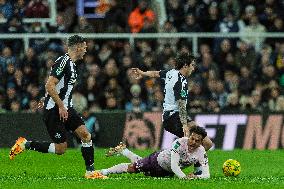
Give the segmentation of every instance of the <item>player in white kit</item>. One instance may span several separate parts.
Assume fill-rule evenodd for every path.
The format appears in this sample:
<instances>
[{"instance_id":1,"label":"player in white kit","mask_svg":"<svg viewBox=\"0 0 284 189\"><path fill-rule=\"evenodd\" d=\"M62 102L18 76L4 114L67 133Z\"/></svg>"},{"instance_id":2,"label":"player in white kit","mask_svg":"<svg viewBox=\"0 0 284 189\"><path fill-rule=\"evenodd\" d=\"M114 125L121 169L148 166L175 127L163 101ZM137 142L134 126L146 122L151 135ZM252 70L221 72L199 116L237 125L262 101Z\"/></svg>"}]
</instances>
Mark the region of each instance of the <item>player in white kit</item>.
<instances>
[{"instance_id":1,"label":"player in white kit","mask_svg":"<svg viewBox=\"0 0 284 189\"><path fill-rule=\"evenodd\" d=\"M108 153L109 156L119 153L125 156L131 160L131 163L123 163L119 164L107 169L99 170L104 175L123 173L138 173L143 172L145 175L155 177L161 177L172 176L176 175L178 178L185 179L201 178L204 179L210 177L208 161L207 155L205 150L203 146L201 145L203 140L207 135L207 134L204 128L197 126L191 128L189 132L189 137L183 137L178 139L173 142L171 149L168 149L153 153L147 157L143 158L135 154L126 148L125 145L121 144L116 147L111 149ZM194 172L187 175L182 171L182 169L197 163L200 167L194 167Z\"/></svg>"}]
</instances>

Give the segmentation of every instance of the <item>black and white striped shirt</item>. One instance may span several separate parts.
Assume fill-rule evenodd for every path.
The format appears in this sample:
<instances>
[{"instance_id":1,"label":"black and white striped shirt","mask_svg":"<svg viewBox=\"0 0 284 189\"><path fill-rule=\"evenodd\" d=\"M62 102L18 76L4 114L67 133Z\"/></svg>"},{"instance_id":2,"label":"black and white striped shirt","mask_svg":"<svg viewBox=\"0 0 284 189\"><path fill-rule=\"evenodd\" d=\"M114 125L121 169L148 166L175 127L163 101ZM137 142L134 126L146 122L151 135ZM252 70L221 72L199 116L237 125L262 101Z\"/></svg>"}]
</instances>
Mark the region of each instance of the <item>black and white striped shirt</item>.
<instances>
[{"instance_id":1,"label":"black and white striped shirt","mask_svg":"<svg viewBox=\"0 0 284 189\"><path fill-rule=\"evenodd\" d=\"M163 70L159 72L160 77L162 81L162 85L164 88L164 93L163 112L169 111L174 112L180 111L179 110L177 100L182 99L187 101L189 92L188 89L188 82L185 76L181 74L178 70L174 69L168 70L170 71Z\"/></svg>"},{"instance_id":2,"label":"black and white striped shirt","mask_svg":"<svg viewBox=\"0 0 284 189\"><path fill-rule=\"evenodd\" d=\"M72 61L69 55L65 54L64 56L60 56L55 62L51 69L50 76L56 77L59 81L56 86L56 90L59 95L60 99L63 101L65 108L69 109L68 108L73 106L72 101L72 96L73 90L77 77L76 65ZM44 105L44 109L50 110L51 109L57 106L54 101L49 94L46 94L45 99Z\"/></svg>"}]
</instances>

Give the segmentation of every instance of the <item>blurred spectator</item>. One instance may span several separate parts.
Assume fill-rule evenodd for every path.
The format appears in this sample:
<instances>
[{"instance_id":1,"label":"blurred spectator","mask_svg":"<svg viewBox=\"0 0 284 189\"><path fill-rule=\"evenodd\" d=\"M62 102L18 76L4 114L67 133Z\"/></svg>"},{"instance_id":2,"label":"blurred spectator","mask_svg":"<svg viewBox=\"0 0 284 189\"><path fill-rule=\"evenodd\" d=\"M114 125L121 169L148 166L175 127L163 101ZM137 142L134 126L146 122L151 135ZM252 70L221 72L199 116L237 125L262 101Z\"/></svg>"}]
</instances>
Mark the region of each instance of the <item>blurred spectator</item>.
<instances>
[{"instance_id":1,"label":"blurred spectator","mask_svg":"<svg viewBox=\"0 0 284 189\"><path fill-rule=\"evenodd\" d=\"M261 92L259 91L254 90L251 95L251 97L248 104L247 103L246 109L252 111L260 112L264 109L263 108L261 104Z\"/></svg>"},{"instance_id":2,"label":"blurred spectator","mask_svg":"<svg viewBox=\"0 0 284 189\"><path fill-rule=\"evenodd\" d=\"M240 77L239 90L242 95L244 95L248 96L253 89L254 85L254 79L251 73L249 68L245 66L242 66L240 69L240 75L241 73Z\"/></svg>"},{"instance_id":3,"label":"blurred spectator","mask_svg":"<svg viewBox=\"0 0 284 189\"><path fill-rule=\"evenodd\" d=\"M220 8L223 16L227 15L228 12L233 12L233 14L237 17L239 17L240 13L240 6L239 1L233 0L224 0L222 3L221 1Z\"/></svg>"},{"instance_id":4,"label":"blurred spectator","mask_svg":"<svg viewBox=\"0 0 284 189\"><path fill-rule=\"evenodd\" d=\"M74 33L92 33L94 32L94 28L93 28L92 24L88 23L88 21L85 17L81 16L78 19L78 25L76 25L74 29Z\"/></svg>"},{"instance_id":5,"label":"blurred spectator","mask_svg":"<svg viewBox=\"0 0 284 189\"><path fill-rule=\"evenodd\" d=\"M87 109L88 105L86 97L79 92L80 91L75 90L73 95L72 97L72 101L74 108L78 113L82 114L85 109Z\"/></svg>"},{"instance_id":6,"label":"blurred spectator","mask_svg":"<svg viewBox=\"0 0 284 189\"><path fill-rule=\"evenodd\" d=\"M232 12L228 12L225 17L224 17L222 21L221 21L216 25L215 32L226 33L235 32L239 32L239 26L237 22L235 21L235 17L233 13ZM223 39L221 38L215 38L214 47L214 52L217 52L220 44ZM230 37L230 41L233 45L235 42L235 40L231 38Z\"/></svg>"},{"instance_id":7,"label":"blurred spectator","mask_svg":"<svg viewBox=\"0 0 284 189\"><path fill-rule=\"evenodd\" d=\"M249 25L251 18L256 15L256 10L254 6L252 5L247 5L245 8L244 14L242 15L241 20L244 22L245 26Z\"/></svg>"},{"instance_id":8,"label":"blurred spectator","mask_svg":"<svg viewBox=\"0 0 284 189\"><path fill-rule=\"evenodd\" d=\"M154 13L149 7L148 1L144 0L139 0L139 4L138 7L133 10L130 14L128 18L128 22L130 29L132 33L137 33L141 31L143 29L145 20L147 19L150 23L154 23L155 19L155 15Z\"/></svg>"},{"instance_id":9,"label":"blurred spectator","mask_svg":"<svg viewBox=\"0 0 284 189\"><path fill-rule=\"evenodd\" d=\"M108 110L117 110L118 109L117 102L116 98L114 97L107 97L106 100L106 104L105 109Z\"/></svg>"},{"instance_id":10,"label":"blurred spectator","mask_svg":"<svg viewBox=\"0 0 284 189\"><path fill-rule=\"evenodd\" d=\"M163 48L167 45L169 45L172 49L176 50L176 47L178 40L177 38L160 38L159 37L158 42L160 46L160 48ZM171 22L167 21L166 21L162 27L159 32L164 33L176 33L177 31L177 29L175 28Z\"/></svg>"},{"instance_id":11,"label":"blurred spectator","mask_svg":"<svg viewBox=\"0 0 284 189\"><path fill-rule=\"evenodd\" d=\"M239 112L241 108L240 104L239 103L238 94L236 93L232 93L228 95L226 106L224 106L223 110L227 112Z\"/></svg>"},{"instance_id":12,"label":"blurred spectator","mask_svg":"<svg viewBox=\"0 0 284 189\"><path fill-rule=\"evenodd\" d=\"M25 11L25 16L31 18L48 18L49 16L49 11L48 2L47 4L46 0L31 0L28 5Z\"/></svg>"},{"instance_id":13,"label":"blurred spectator","mask_svg":"<svg viewBox=\"0 0 284 189\"><path fill-rule=\"evenodd\" d=\"M220 19L219 11L218 6L219 5L215 2L208 7L208 16L202 17L198 17L201 23L200 24L205 32L214 32L217 25Z\"/></svg>"},{"instance_id":14,"label":"blurred spectator","mask_svg":"<svg viewBox=\"0 0 284 189\"><path fill-rule=\"evenodd\" d=\"M164 97L163 93L159 87L154 87L153 101L151 103L150 107L148 109L152 111L162 111L162 107L164 99Z\"/></svg>"},{"instance_id":15,"label":"blurred spectator","mask_svg":"<svg viewBox=\"0 0 284 189\"><path fill-rule=\"evenodd\" d=\"M284 75L284 43L281 43L280 48L279 46L279 51L277 52L275 56L275 60L274 63L279 74L282 76Z\"/></svg>"},{"instance_id":16,"label":"blurred spectator","mask_svg":"<svg viewBox=\"0 0 284 189\"><path fill-rule=\"evenodd\" d=\"M15 17L10 17L12 18L8 19L5 32L10 33L24 33L25 31L23 27L22 23L19 17L13 16Z\"/></svg>"},{"instance_id":17,"label":"blurred spectator","mask_svg":"<svg viewBox=\"0 0 284 189\"><path fill-rule=\"evenodd\" d=\"M281 97L280 94L280 92L278 88L272 88L268 91L270 92L269 98L270 97L268 101L268 107L270 111L277 111L277 102L279 102L279 98ZM283 96L282 97L283 99Z\"/></svg>"},{"instance_id":18,"label":"blurred spectator","mask_svg":"<svg viewBox=\"0 0 284 189\"><path fill-rule=\"evenodd\" d=\"M273 25L269 26L268 31L269 32L284 32L284 26L283 19L279 17L276 17L274 20ZM282 38L269 38L266 43L270 44L271 46L276 47L280 45L280 43L283 43L284 41L284 39Z\"/></svg>"},{"instance_id":19,"label":"blurred spectator","mask_svg":"<svg viewBox=\"0 0 284 189\"><path fill-rule=\"evenodd\" d=\"M206 107L206 110L204 110L210 113L216 113L220 112L220 107L218 103L215 99L209 99L208 103Z\"/></svg>"},{"instance_id":20,"label":"blurred spectator","mask_svg":"<svg viewBox=\"0 0 284 189\"><path fill-rule=\"evenodd\" d=\"M21 108L20 103L17 101L15 100L11 102L10 106L10 110L13 112L20 112Z\"/></svg>"},{"instance_id":21,"label":"blurred spectator","mask_svg":"<svg viewBox=\"0 0 284 189\"><path fill-rule=\"evenodd\" d=\"M0 57L0 67L1 65L0 70L1 68L2 72L5 72L7 68L8 63L9 64L13 64L16 65L16 58L17 57L13 56L11 49L9 47L5 47L4 49L3 47L2 53Z\"/></svg>"},{"instance_id":22,"label":"blurred spectator","mask_svg":"<svg viewBox=\"0 0 284 189\"><path fill-rule=\"evenodd\" d=\"M125 10L119 5L118 4L117 0L110 0L110 8L106 14L105 15L106 32L114 32L112 33L120 32L124 32L128 31L126 29L127 22L126 24L127 16L125 13Z\"/></svg>"},{"instance_id":23,"label":"blurred spectator","mask_svg":"<svg viewBox=\"0 0 284 189\"><path fill-rule=\"evenodd\" d=\"M16 3L14 5L14 14L13 12L14 16L16 16L22 18L24 17L24 12L26 7L26 3L25 0L16 0Z\"/></svg>"},{"instance_id":24,"label":"blurred spectator","mask_svg":"<svg viewBox=\"0 0 284 189\"><path fill-rule=\"evenodd\" d=\"M49 31L52 33L66 33L68 32L66 27L65 24L64 18L62 14L58 14L56 18L56 26L50 26Z\"/></svg>"},{"instance_id":25,"label":"blurred spectator","mask_svg":"<svg viewBox=\"0 0 284 189\"><path fill-rule=\"evenodd\" d=\"M205 98L204 94L202 90L202 86L201 83L197 82L195 82L192 84L192 88L190 90L190 95L189 93L190 98L189 105L189 111L193 113L199 113L203 111L204 111L206 104L206 96Z\"/></svg>"},{"instance_id":26,"label":"blurred spectator","mask_svg":"<svg viewBox=\"0 0 284 189\"><path fill-rule=\"evenodd\" d=\"M261 48L265 39L266 38L255 36L255 33L261 33L266 32L266 28L261 24L259 22L257 16L253 16L250 21L249 25L245 27L243 31L242 32L251 36L247 37L244 37L241 39L250 45L255 48L256 51L259 51Z\"/></svg>"},{"instance_id":27,"label":"blurred spectator","mask_svg":"<svg viewBox=\"0 0 284 189\"><path fill-rule=\"evenodd\" d=\"M282 95L277 98L275 110L278 111L284 111L284 96Z\"/></svg>"},{"instance_id":28,"label":"blurred spectator","mask_svg":"<svg viewBox=\"0 0 284 189\"><path fill-rule=\"evenodd\" d=\"M4 18L8 19L12 17L13 15L13 8L11 2L6 0L0 0L0 18Z\"/></svg>"},{"instance_id":29,"label":"blurred spectator","mask_svg":"<svg viewBox=\"0 0 284 189\"><path fill-rule=\"evenodd\" d=\"M199 14L198 9L199 11L198 6L198 4L196 0L186 0L186 2L184 6L183 5L184 13L187 14L193 14L194 16L198 16Z\"/></svg>"},{"instance_id":30,"label":"blurred spectator","mask_svg":"<svg viewBox=\"0 0 284 189\"><path fill-rule=\"evenodd\" d=\"M185 18L185 23L183 24L182 25L180 29L181 32L201 32L201 29L198 23L196 23L196 19L194 15L192 14L188 14Z\"/></svg>"},{"instance_id":31,"label":"blurred spectator","mask_svg":"<svg viewBox=\"0 0 284 189\"><path fill-rule=\"evenodd\" d=\"M250 69L253 69L255 67L256 61L256 54L253 48L250 48L248 44L244 41L240 41L242 40L238 41L237 46L238 47L237 51L235 55L235 61L238 68L240 68L242 66L246 66Z\"/></svg>"},{"instance_id":32,"label":"blurred spectator","mask_svg":"<svg viewBox=\"0 0 284 189\"><path fill-rule=\"evenodd\" d=\"M167 10L168 20L173 23L173 24L176 28L180 28L182 24L184 21L184 16L183 5L180 0L167 0L166 2L166 6Z\"/></svg>"},{"instance_id":33,"label":"blurred spectator","mask_svg":"<svg viewBox=\"0 0 284 189\"><path fill-rule=\"evenodd\" d=\"M114 97L116 100L116 104L117 108L122 109L123 97L123 91L121 87L118 83L118 81L114 78L112 78L108 80L108 84L106 85L104 93L105 93L105 97L108 99L110 97Z\"/></svg>"},{"instance_id":34,"label":"blurred spectator","mask_svg":"<svg viewBox=\"0 0 284 189\"><path fill-rule=\"evenodd\" d=\"M259 15L259 19L260 23L264 25L267 29L268 28L273 25L273 23L274 19L278 16L277 15L275 12L275 8L274 10L273 7L268 5L265 5L264 10L263 9L262 14Z\"/></svg>"},{"instance_id":35,"label":"blurred spectator","mask_svg":"<svg viewBox=\"0 0 284 189\"><path fill-rule=\"evenodd\" d=\"M142 112L146 110L146 104L142 102L140 98L138 97L133 97L130 102L127 102L125 106L125 110L129 112Z\"/></svg>"},{"instance_id":36,"label":"blurred spectator","mask_svg":"<svg viewBox=\"0 0 284 189\"><path fill-rule=\"evenodd\" d=\"M17 101L17 92L15 88L16 87L14 83L11 82L7 84L6 99L4 106L5 109L7 110L11 110L11 105L13 101Z\"/></svg>"}]
</instances>

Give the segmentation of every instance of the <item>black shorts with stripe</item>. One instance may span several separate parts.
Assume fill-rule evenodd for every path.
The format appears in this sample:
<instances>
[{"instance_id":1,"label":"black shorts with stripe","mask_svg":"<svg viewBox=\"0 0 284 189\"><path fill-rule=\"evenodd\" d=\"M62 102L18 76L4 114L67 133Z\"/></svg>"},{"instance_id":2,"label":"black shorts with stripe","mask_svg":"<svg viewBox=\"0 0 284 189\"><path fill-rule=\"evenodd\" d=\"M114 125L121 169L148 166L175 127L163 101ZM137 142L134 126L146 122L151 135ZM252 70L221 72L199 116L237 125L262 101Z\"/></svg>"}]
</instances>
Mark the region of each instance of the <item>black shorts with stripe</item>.
<instances>
[{"instance_id":1,"label":"black shorts with stripe","mask_svg":"<svg viewBox=\"0 0 284 189\"><path fill-rule=\"evenodd\" d=\"M63 143L67 141L67 132L70 131L74 132L77 128L84 124L83 120L82 119L78 114L72 107L68 109L68 119L65 121L60 120L59 111L57 107L56 107L49 110L44 110L43 116L43 120L46 126L48 132L53 142L59 144L59 143Z\"/></svg>"},{"instance_id":2,"label":"black shorts with stripe","mask_svg":"<svg viewBox=\"0 0 284 189\"><path fill-rule=\"evenodd\" d=\"M163 126L165 130L175 135L180 138L183 137L184 137L183 128L182 124L180 120L179 112L177 112L165 111L163 114ZM187 122L193 121L192 120L188 115L187 120Z\"/></svg>"}]
</instances>

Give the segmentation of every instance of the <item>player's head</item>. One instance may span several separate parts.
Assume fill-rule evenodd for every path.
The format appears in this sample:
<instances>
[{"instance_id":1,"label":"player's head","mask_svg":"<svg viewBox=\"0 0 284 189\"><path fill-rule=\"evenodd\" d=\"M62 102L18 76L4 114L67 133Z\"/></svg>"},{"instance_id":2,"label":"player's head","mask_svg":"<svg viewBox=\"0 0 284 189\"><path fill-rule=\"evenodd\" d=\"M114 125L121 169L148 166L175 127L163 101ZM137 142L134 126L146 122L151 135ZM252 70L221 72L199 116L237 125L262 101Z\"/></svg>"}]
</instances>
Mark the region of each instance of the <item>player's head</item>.
<instances>
[{"instance_id":1,"label":"player's head","mask_svg":"<svg viewBox=\"0 0 284 189\"><path fill-rule=\"evenodd\" d=\"M203 128L199 126L196 126L192 127L189 131L190 135L189 136L189 150L192 151L199 147L202 143L203 139L207 136L207 133L204 128Z\"/></svg>"},{"instance_id":2,"label":"player's head","mask_svg":"<svg viewBox=\"0 0 284 189\"><path fill-rule=\"evenodd\" d=\"M81 36L77 35L74 35L70 37L69 36L67 44L68 48L68 52L70 50L71 52L75 54L76 58L76 60L83 59L84 54L85 55L87 47L85 39Z\"/></svg>"},{"instance_id":3,"label":"player's head","mask_svg":"<svg viewBox=\"0 0 284 189\"><path fill-rule=\"evenodd\" d=\"M182 52L178 54L177 55L175 59L176 61L176 66L174 67L178 70L182 70L181 69L185 70L186 75L188 75L194 70L196 66L195 57L189 53L185 52Z\"/></svg>"}]
</instances>

